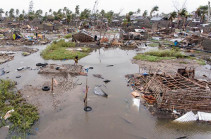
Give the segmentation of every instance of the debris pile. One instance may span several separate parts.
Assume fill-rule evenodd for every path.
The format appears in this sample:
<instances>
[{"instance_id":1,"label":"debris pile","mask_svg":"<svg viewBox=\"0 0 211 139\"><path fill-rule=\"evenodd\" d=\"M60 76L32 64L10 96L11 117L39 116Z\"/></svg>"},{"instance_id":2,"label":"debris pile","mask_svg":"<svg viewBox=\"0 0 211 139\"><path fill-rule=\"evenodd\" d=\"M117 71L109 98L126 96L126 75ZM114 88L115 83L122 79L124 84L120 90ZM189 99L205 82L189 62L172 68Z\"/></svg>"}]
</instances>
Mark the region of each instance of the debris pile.
<instances>
[{"instance_id":1,"label":"debris pile","mask_svg":"<svg viewBox=\"0 0 211 139\"><path fill-rule=\"evenodd\" d=\"M128 84L132 86L133 90L139 91L139 92L143 93L142 96L146 102L148 104L153 105L154 108L156 108L157 112L161 111L170 112L177 111L177 113L182 114L189 111L198 111L211 112L211 98L210 94L211 92L210 87L211 89L211 82L201 81L193 78L193 74L190 75L188 79L186 74L185 73L185 77L178 73L174 75L169 75L165 73L160 74L154 73L156 74L142 75L138 74L132 75L128 75L127 78L129 78ZM193 73L193 71L189 72ZM178 71L181 72L181 70Z\"/></svg>"},{"instance_id":2,"label":"debris pile","mask_svg":"<svg viewBox=\"0 0 211 139\"><path fill-rule=\"evenodd\" d=\"M91 34L85 30L83 30L78 33L73 35L73 40L81 42L93 42L94 41L94 37L91 35L93 34Z\"/></svg>"}]
</instances>

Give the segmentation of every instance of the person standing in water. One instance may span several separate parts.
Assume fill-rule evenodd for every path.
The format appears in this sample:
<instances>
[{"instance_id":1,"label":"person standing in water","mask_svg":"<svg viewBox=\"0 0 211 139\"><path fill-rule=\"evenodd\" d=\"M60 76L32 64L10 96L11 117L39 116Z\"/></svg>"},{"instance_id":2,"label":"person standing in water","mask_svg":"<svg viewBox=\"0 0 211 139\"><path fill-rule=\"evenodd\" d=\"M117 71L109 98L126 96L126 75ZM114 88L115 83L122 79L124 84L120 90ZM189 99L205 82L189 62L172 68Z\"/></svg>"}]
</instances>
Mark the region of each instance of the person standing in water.
<instances>
[{"instance_id":1,"label":"person standing in water","mask_svg":"<svg viewBox=\"0 0 211 139\"><path fill-rule=\"evenodd\" d=\"M78 63L78 56L75 56L74 62L75 61L74 65L77 65Z\"/></svg>"}]
</instances>

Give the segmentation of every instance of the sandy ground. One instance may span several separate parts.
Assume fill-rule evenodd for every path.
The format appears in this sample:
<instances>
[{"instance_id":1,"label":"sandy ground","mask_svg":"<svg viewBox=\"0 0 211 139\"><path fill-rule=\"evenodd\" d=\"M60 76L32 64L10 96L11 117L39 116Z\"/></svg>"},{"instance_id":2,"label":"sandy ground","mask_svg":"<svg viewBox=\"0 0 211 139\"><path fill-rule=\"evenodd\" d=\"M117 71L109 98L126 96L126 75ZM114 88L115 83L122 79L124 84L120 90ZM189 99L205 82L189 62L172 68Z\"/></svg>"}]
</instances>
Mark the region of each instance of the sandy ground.
<instances>
[{"instance_id":1,"label":"sandy ground","mask_svg":"<svg viewBox=\"0 0 211 139\"><path fill-rule=\"evenodd\" d=\"M64 102L65 102L65 95L69 93L81 83L78 83L78 79L68 74L67 76L67 74L62 76L54 76L53 83L53 92L52 89L52 76L49 76L47 75L35 85L27 85L23 87L20 91L24 98L26 98L29 103L34 105L38 107L40 114L43 114L49 111L55 110L58 107ZM44 91L41 89L45 86L51 87L49 88L52 90L48 91Z\"/></svg>"},{"instance_id":2,"label":"sandy ground","mask_svg":"<svg viewBox=\"0 0 211 139\"><path fill-rule=\"evenodd\" d=\"M0 64L1 64L5 63L14 59L14 56L6 54L0 54Z\"/></svg>"},{"instance_id":3,"label":"sandy ground","mask_svg":"<svg viewBox=\"0 0 211 139\"><path fill-rule=\"evenodd\" d=\"M196 61L187 59L174 59L172 60L164 60L160 62L152 62L137 60L133 60L133 63L138 64L140 67L140 72L147 72L152 71L150 72L154 73L158 71L163 72L170 74L175 74L179 68L194 68L195 70L195 78L204 80L211 81L211 69L210 65L202 66L204 65L199 65ZM184 63L185 61L185 65Z\"/></svg>"},{"instance_id":4,"label":"sandy ground","mask_svg":"<svg viewBox=\"0 0 211 139\"><path fill-rule=\"evenodd\" d=\"M5 47L0 47L0 51L10 51L15 52L19 51L31 53L34 53L38 51L38 49L29 48L27 47L13 46L7 46Z\"/></svg>"}]
</instances>

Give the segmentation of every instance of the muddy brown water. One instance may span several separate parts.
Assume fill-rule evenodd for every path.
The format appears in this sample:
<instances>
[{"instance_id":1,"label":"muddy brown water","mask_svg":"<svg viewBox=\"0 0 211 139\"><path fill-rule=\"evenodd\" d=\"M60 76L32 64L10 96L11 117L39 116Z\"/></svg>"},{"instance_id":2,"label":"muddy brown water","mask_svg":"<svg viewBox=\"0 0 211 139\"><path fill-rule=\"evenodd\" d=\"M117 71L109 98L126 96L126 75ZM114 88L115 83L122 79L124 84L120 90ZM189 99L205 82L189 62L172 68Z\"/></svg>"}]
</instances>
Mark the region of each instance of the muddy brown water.
<instances>
[{"instance_id":1,"label":"muddy brown water","mask_svg":"<svg viewBox=\"0 0 211 139\"><path fill-rule=\"evenodd\" d=\"M88 75L88 84L89 88L88 101L88 105L92 107L93 111L86 113L83 109L83 101L86 77L81 76L77 77L79 83L83 83L61 97L64 103L55 109L47 111L41 111L40 115L40 119L32 129L36 129L36 133L32 135L28 135L27 138L34 139L45 139L49 138L54 139L80 139L84 138L91 139L151 139L175 139L179 137L184 137L198 139L206 139L211 138L211 125L198 123L186 125L176 125L169 120L165 120L157 119L156 116L152 116L150 112L141 104L139 108L133 104L133 99L130 93L132 92L131 88L127 86L127 81L124 75L138 72L138 65L131 63L132 58L136 55L137 51L131 50L123 50L119 48L112 48L106 49L102 48L94 51L88 56L80 60L79 63L85 67L94 67L94 69L90 69ZM40 52L38 52L26 57L21 56L21 53L17 53L14 60L0 66L0 67L11 72L0 77L1 78L9 78L14 80L18 83L17 87L20 89L25 85L29 84L36 85L45 77L37 74L38 70L35 64L39 62L55 63L58 64L73 63L73 60L61 61L43 60L40 56ZM102 85L102 89L108 94L108 99L100 96L96 96L93 92L95 85ZM92 76L92 74L101 74L106 79L112 80L110 83L106 84L102 80ZM27 65L35 70L26 70L18 72L16 69ZM44 46L34 46L35 48L44 49ZM17 80L16 76L21 75L22 77ZM115 65L111 67L107 67L107 65Z\"/></svg>"}]
</instances>

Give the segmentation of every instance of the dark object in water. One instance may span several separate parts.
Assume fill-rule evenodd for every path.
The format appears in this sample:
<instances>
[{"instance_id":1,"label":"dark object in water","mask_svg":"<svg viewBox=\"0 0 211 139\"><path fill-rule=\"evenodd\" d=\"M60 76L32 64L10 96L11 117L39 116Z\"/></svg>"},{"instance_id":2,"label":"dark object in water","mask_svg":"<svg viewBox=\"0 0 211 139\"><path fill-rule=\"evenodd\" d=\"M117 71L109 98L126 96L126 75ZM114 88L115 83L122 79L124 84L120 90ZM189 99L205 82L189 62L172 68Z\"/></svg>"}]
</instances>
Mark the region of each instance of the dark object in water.
<instances>
[{"instance_id":1,"label":"dark object in water","mask_svg":"<svg viewBox=\"0 0 211 139\"><path fill-rule=\"evenodd\" d=\"M92 109L90 106L86 106L85 108L84 106L84 111L88 112L93 110Z\"/></svg>"},{"instance_id":2,"label":"dark object in water","mask_svg":"<svg viewBox=\"0 0 211 139\"><path fill-rule=\"evenodd\" d=\"M104 80L105 83L107 83L111 82L111 80Z\"/></svg>"},{"instance_id":3,"label":"dark object in water","mask_svg":"<svg viewBox=\"0 0 211 139\"><path fill-rule=\"evenodd\" d=\"M93 67L89 67L89 69L95 69Z\"/></svg>"},{"instance_id":4,"label":"dark object in water","mask_svg":"<svg viewBox=\"0 0 211 139\"><path fill-rule=\"evenodd\" d=\"M0 72L0 76L4 75L5 73L4 69L1 69Z\"/></svg>"},{"instance_id":5,"label":"dark object in water","mask_svg":"<svg viewBox=\"0 0 211 139\"><path fill-rule=\"evenodd\" d=\"M104 92L101 88L96 86L94 89L94 93L97 95L99 95L104 97L108 97L107 93Z\"/></svg>"},{"instance_id":6,"label":"dark object in water","mask_svg":"<svg viewBox=\"0 0 211 139\"><path fill-rule=\"evenodd\" d=\"M19 76L16 76L16 78L21 78L20 74Z\"/></svg>"},{"instance_id":7,"label":"dark object in water","mask_svg":"<svg viewBox=\"0 0 211 139\"><path fill-rule=\"evenodd\" d=\"M106 67L111 67L115 65L109 65Z\"/></svg>"},{"instance_id":8,"label":"dark object in water","mask_svg":"<svg viewBox=\"0 0 211 139\"><path fill-rule=\"evenodd\" d=\"M24 68L25 67L21 67L16 70L20 71L24 69Z\"/></svg>"},{"instance_id":9,"label":"dark object in water","mask_svg":"<svg viewBox=\"0 0 211 139\"><path fill-rule=\"evenodd\" d=\"M184 136L176 138L177 139L187 139L187 136Z\"/></svg>"},{"instance_id":10,"label":"dark object in water","mask_svg":"<svg viewBox=\"0 0 211 139\"><path fill-rule=\"evenodd\" d=\"M192 55L188 55L191 57L197 57L193 54L190 54Z\"/></svg>"},{"instance_id":11,"label":"dark object in water","mask_svg":"<svg viewBox=\"0 0 211 139\"><path fill-rule=\"evenodd\" d=\"M37 63L36 66L44 67L49 64L47 63Z\"/></svg>"},{"instance_id":12,"label":"dark object in water","mask_svg":"<svg viewBox=\"0 0 211 139\"><path fill-rule=\"evenodd\" d=\"M97 78L104 79L102 76L103 75L97 74L93 74L93 76Z\"/></svg>"},{"instance_id":13,"label":"dark object in water","mask_svg":"<svg viewBox=\"0 0 211 139\"><path fill-rule=\"evenodd\" d=\"M49 88L51 87L45 86L41 89L44 91L49 91L51 89Z\"/></svg>"}]
</instances>

